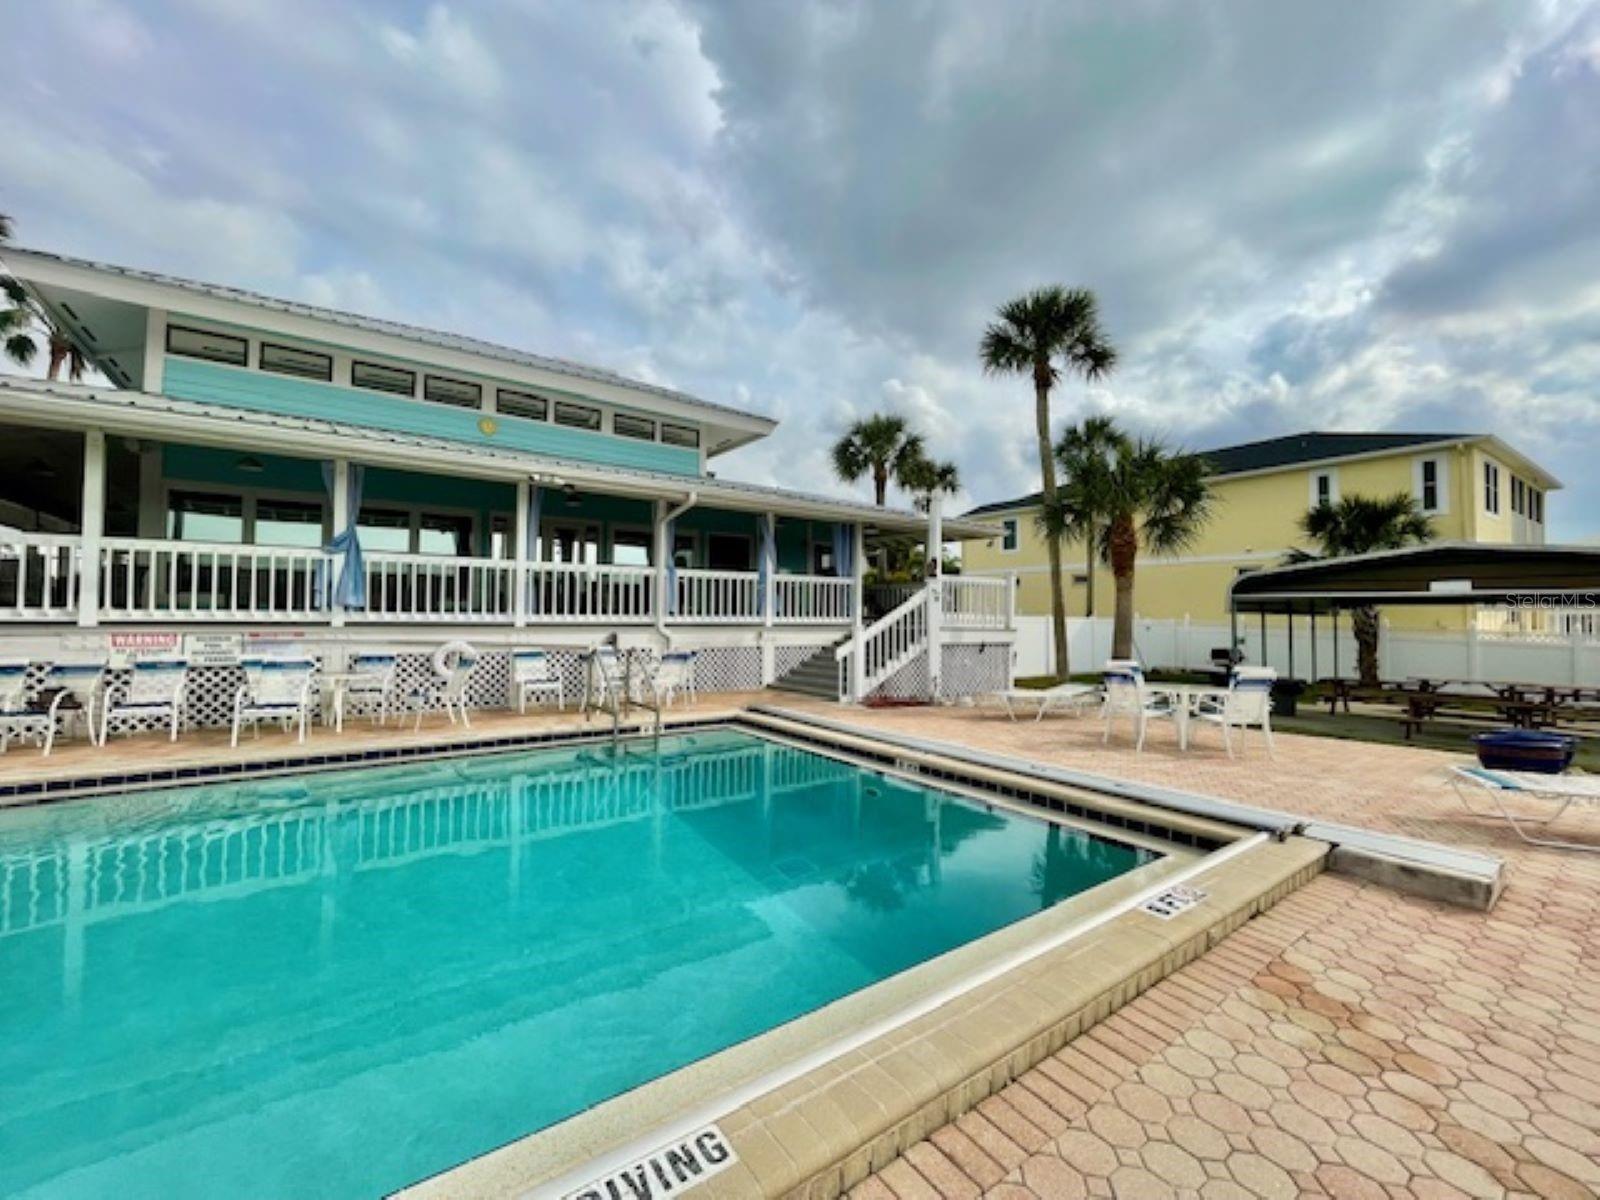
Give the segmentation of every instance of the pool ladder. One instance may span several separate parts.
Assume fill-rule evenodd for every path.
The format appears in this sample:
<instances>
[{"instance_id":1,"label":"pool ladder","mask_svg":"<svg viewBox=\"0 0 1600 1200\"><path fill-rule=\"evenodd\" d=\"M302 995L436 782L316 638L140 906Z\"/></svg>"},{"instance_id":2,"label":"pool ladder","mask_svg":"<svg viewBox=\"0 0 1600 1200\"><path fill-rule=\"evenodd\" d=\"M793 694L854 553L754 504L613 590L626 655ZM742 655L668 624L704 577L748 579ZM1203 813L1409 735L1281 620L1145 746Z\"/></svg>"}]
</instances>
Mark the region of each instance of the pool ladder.
<instances>
[{"instance_id":1,"label":"pool ladder","mask_svg":"<svg viewBox=\"0 0 1600 1200\"><path fill-rule=\"evenodd\" d=\"M611 742L614 749L620 742L620 723L624 715L636 707L654 714L655 720L650 727L657 744L662 734L663 716L659 698L652 687L650 701L635 699L636 694L644 694L642 688L636 693L633 683L636 651L619 649L617 634L610 634L588 657L583 703L585 717L595 709L610 713L612 720ZM622 665L622 676L619 684L614 687L608 679L598 650L606 646L611 646Z\"/></svg>"}]
</instances>

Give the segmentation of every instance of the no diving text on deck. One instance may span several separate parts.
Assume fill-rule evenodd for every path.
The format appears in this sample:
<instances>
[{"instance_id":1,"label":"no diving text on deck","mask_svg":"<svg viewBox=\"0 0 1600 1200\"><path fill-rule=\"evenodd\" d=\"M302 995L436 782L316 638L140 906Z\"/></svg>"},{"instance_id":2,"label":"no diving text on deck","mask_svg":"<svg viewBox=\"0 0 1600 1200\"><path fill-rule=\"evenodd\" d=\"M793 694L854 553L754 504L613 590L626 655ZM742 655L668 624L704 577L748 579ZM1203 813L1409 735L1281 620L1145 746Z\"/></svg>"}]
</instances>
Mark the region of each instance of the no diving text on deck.
<instances>
[{"instance_id":1,"label":"no diving text on deck","mask_svg":"<svg viewBox=\"0 0 1600 1200\"><path fill-rule=\"evenodd\" d=\"M713 1124L671 1145L661 1148L621 1169L566 1194L562 1200L648 1200L672 1195L697 1184L726 1169L737 1161L737 1156L719 1128Z\"/></svg>"}]
</instances>

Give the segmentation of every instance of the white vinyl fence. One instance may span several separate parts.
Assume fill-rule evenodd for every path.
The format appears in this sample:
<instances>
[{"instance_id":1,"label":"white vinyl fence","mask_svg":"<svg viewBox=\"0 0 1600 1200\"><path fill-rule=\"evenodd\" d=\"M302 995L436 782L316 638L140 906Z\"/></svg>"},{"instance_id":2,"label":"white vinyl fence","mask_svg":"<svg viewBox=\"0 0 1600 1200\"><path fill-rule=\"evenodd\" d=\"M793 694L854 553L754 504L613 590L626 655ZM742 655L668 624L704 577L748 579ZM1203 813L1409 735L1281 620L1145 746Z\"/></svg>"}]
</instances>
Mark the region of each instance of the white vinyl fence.
<instances>
[{"instance_id":1,"label":"white vinyl fence","mask_svg":"<svg viewBox=\"0 0 1600 1200\"><path fill-rule=\"evenodd\" d=\"M1427 632L1393 629L1386 621L1379 640L1380 675L1388 681L1422 676L1441 680L1600 685L1600 636L1582 633L1541 635L1475 631ZM1229 643L1229 624L1193 622L1187 619L1135 619L1135 655L1150 668L1195 669L1209 667L1213 649L1224 650ZM1264 645L1259 617L1240 617L1241 650L1247 662L1275 667L1283 676L1291 674L1291 652L1285 618L1269 617ZM1335 675L1333 630L1327 617L1318 618L1315 657L1307 617L1294 620L1292 675L1305 679ZM1112 623L1110 617L1068 618L1069 663L1074 672L1097 672L1110 655ZM1053 672L1053 642L1050 617L1017 616L1015 673L1021 677ZM1347 614L1338 621L1337 673L1350 678L1355 672L1357 650Z\"/></svg>"}]
</instances>

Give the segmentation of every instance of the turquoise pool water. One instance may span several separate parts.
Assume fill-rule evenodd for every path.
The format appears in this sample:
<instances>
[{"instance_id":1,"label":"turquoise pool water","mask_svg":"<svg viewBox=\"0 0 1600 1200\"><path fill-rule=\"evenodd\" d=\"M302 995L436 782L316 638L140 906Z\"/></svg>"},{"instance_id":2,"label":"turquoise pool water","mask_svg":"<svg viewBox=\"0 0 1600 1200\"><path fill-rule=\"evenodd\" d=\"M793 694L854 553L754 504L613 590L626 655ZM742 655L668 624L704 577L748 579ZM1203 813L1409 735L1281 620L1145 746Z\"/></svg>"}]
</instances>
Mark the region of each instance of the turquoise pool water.
<instances>
[{"instance_id":1,"label":"turquoise pool water","mask_svg":"<svg viewBox=\"0 0 1600 1200\"><path fill-rule=\"evenodd\" d=\"M716 730L610 749L553 750L188 789L0 813L0 1194L59 1197L357 1197L377 1195L451 1166L1008 924L1148 861L1149 853L1006 813L736 731Z\"/></svg>"}]
</instances>

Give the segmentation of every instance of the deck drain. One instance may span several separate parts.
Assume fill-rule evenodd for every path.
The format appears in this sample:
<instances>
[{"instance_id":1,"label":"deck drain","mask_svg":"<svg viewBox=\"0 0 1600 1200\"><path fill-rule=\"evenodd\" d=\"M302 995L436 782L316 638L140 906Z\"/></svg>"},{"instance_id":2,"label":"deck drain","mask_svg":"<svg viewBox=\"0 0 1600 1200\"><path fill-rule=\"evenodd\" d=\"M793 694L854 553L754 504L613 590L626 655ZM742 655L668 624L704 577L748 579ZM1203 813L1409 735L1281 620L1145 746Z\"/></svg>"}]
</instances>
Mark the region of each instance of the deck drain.
<instances>
[{"instance_id":1,"label":"deck drain","mask_svg":"<svg viewBox=\"0 0 1600 1200\"><path fill-rule=\"evenodd\" d=\"M1142 911L1164 920L1170 920L1191 908L1206 898L1208 893L1203 890L1187 886L1179 885L1164 890L1141 905Z\"/></svg>"}]
</instances>

